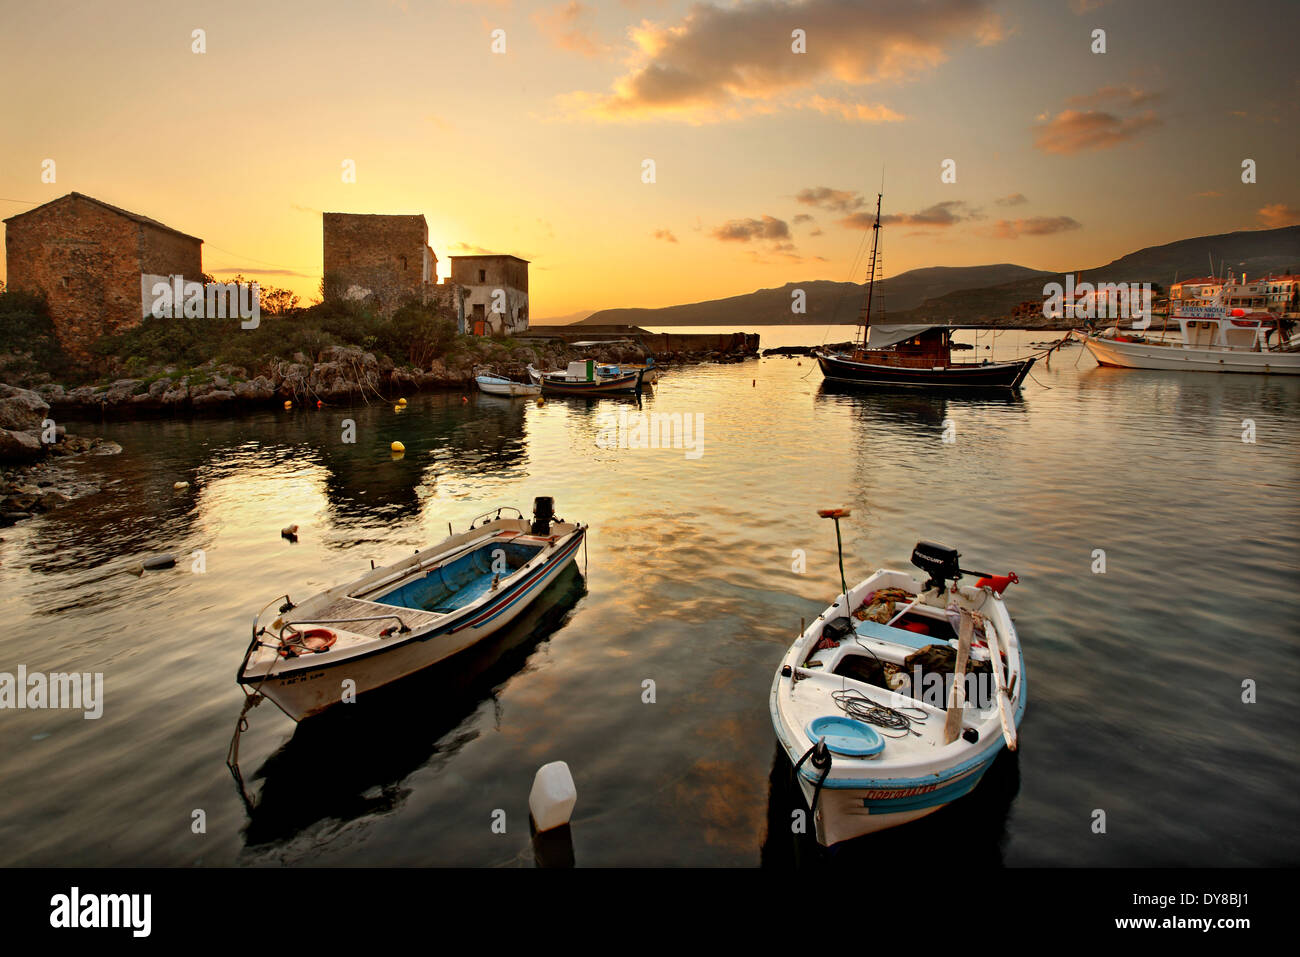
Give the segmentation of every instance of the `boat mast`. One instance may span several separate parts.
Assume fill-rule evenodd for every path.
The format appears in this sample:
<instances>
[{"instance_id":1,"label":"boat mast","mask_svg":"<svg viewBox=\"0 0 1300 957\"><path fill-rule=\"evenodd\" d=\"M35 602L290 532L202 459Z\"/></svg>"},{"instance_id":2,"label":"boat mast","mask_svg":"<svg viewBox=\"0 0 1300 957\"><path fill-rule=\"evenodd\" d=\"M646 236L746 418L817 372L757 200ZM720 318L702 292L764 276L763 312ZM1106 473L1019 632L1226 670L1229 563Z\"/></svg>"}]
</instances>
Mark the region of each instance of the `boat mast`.
<instances>
[{"instance_id":1,"label":"boat mast","mask_svg":"<svg viewBox=\"0 0 1300 957\"><path fill-rule=\"evenodd\" d=\"M879 237L882 193L878 193L876 214L873 226L873 236L868 279L868 297L862 324L859 344L861 348L865 348L867 339L867 329L870 324L874 287L874 281L877 270L878 258L878 241Z\"/></svg>"}]
</instances>

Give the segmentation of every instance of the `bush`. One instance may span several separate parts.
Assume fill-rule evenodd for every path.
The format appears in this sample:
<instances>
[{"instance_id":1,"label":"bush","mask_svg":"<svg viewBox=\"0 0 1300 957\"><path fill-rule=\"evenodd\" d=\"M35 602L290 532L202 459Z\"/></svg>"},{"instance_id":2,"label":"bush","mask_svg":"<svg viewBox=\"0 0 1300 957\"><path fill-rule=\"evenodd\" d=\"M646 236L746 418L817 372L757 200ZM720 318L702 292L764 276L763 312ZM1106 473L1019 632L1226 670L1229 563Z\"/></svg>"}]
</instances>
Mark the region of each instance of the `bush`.
<instances>
[{"instance_id":1,"label":"bush","mask_svg":"<svg viewBox=\"0 0 1300 957\"><path fill-rule=\"evenodd\" d=\"M4 291L0 284L0 353L4 354L4 365L7 371L19 373L43 372L58 373L68 369L68 360L56 336L54 325L43 297L22 291Z\"/></svg>"}]
</instances>

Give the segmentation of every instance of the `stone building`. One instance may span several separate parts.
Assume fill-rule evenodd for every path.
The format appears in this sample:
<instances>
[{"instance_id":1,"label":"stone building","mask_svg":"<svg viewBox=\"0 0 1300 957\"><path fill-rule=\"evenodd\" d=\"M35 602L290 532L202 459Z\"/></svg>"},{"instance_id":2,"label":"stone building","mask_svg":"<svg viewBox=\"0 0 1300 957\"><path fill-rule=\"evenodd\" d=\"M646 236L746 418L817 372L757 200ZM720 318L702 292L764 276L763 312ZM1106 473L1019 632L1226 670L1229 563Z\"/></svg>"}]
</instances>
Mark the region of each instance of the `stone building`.
<instances>
[{"instance_id":1,"label":"stone building","mask_svg":"<svg viewBox=\"0 0 1300 957\"><path fill-rule=\"evenodd\" d=\"M423 215L350 214L325 212L323 216L325 298L375 299L382 314L389 315L407 301L429 302L438 299L437 280L437 259L428 243L428 227Z\"/></svg>"},{"instance_id":2,"label":"stone building","mask_svg":"<svg viewBox=\"0 0 1300 957\"><path fill-rule=\"evenodd\" d=\"M467 331L477 335L516 335L528 330L528 261L511 255L468 255L451 257L451 282L465 290L464 296Z\"/></svg>"},{"instance_id":3,"label":"stone building","mask_svg":"<svg viewBox=\"0 0 1300 957\"><path fill-rule=\"evenodd\" d=\"M142 276L179 276L202 282L202 240L148 218L75 191L5 220L8 289L34 292L45 296L60 344L74 357L87 357L90 344L100 337L138 324L142 317Z\"/></svg>"}]
</instances>

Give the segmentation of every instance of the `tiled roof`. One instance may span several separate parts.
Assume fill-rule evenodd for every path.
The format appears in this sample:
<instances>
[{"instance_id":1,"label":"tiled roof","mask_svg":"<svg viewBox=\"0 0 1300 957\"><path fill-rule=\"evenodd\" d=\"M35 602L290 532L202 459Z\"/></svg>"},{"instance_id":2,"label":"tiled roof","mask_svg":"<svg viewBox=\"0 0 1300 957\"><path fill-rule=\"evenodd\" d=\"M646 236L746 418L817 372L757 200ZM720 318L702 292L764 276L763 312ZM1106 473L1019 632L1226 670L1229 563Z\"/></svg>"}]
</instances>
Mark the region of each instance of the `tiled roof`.
<instances>
[{"instance_id":1,"label":"tiled roof","mask_svg":"<svg viewBox=\"0 0 1300 957\"><path fill-rule=\"evenodd\" d=\"M201 239L168 226L158 221L142 215L110 204L96 198L75 191L28 210L10 217L3 221L7 224L53 205L71 199L81 199L95 204L136 222L176 234L201 243Z\"/></svg>"}]
</instances>

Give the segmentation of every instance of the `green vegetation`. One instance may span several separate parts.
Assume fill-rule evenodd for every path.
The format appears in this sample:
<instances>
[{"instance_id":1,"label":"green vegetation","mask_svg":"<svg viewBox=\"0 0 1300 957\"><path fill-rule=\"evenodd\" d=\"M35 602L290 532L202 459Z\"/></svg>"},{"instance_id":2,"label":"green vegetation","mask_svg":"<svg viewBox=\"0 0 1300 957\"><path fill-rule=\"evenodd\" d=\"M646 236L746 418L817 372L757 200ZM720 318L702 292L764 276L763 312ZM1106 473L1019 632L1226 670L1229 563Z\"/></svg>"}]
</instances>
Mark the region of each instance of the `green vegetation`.
<instances>
[{"instance_id":1,"label":"green vegetation","mask_svg":"<svg viewBox=\"0 0 1300 957\"><path fill-rule=\"evenodd\" d=\"M390 317L382 317L370 306L343 301L329 301L299 309L296 295L271 287L262 289L262 315L257 329L242 329L239 319L177 318L147 318L134 328L98 340L92 348L105 368L114 366L134 378L160 366L200 367L208 362L245 368L252 375L268 371L277 361L288 360L298 351L314 359L330 346L354 346L389 358L396 364L428 368L431 361L450 352L458 339L455 322L431 306L415 303L405 304Z\"/></svg>"},{"instance_id":2,"label":"green vegetation","mask_svg":"<svg viewBox=\"0 0 1300 957\"><path fill-rule=\"evenodd\" d=\"M4 284L0 281L0 372L6 376L17 377L42 371L57 374L66 371L68 367L67 359L55 335L54 326L43 298L34 294L18 291L4 291Z\"/></svg>"}]
</instances>

